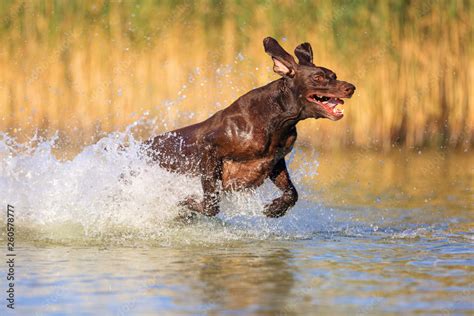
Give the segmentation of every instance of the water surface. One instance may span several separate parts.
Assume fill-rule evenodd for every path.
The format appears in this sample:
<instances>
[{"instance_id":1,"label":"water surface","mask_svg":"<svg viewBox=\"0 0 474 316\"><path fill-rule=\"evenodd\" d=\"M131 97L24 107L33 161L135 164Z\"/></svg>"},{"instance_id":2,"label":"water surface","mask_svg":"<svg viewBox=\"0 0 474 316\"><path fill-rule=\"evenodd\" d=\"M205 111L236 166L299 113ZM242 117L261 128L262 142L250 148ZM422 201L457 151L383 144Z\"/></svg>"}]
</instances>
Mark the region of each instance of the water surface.
<instances>
[{"instance_id":1,"label":"water surface","mask_svg":"<svg viewBox=\"0 0 474 316\"><path fill-rule=\"evenodd\" d=\"M119 144L120 135L111 135L97 144L85 148L71 160L58 160L51 152L51 143L43 142L34 148L21 148L11 140L4 140L1 149L0 189L2 200L15 206L17 230L16 303L18 314L159 314L264 315L341 314L473 314L474 254L473 173L474 159L471 153L424 152L385 154L369 152L347 152L340 154L297 149L288 159L293 178L300 192L300 202L282 219L267 219L260 214L263 204L279 193L269 182L257 191L227 195L222 203L222 211L216 219L200 218L188 225L173 221L177 211L176 202L188 194L200 194L198 181L153 168L137 158L133 144L124 152L102 149ZM3 276L6 268L3 263L0 267Z\"/></svg>"}]
</instances>

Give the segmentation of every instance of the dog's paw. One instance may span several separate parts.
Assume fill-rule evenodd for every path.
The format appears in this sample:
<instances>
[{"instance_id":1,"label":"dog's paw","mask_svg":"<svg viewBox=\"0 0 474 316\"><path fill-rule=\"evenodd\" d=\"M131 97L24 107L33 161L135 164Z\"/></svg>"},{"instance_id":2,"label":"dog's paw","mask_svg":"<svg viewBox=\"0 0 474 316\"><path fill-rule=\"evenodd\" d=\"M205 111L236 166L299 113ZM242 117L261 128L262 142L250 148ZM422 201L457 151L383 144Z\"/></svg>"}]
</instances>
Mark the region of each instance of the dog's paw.
<instances>
[{"instance_id":1,"label":"dog's paw","mask_svg":"<svg viewBox=\"0 0 474 316\"><path fill-rule=\"evenodd\" d=\"M196 221L197 217L197 214L194 212L190 211L187 209L182 209L178 212L178 216L174 218L174 221L181 224L191 224Z\"/></svg>"},{"instance_id":2,"label":"dog's paw","mask_svg":"<svg viewBox=\"0 0 474 316\"><path fill-rule=\"evenodd\" d=\"M265 206L263 211L264 215L268 217L275 218L281 217L285 215L290 206L281 198L279 198L268 204Z\"/></svg>"},{"instance_id":3,"label":"dog's paw","mask_svg":"<svg viewBox=\"0 0 474 316\"><path fill-rule=\"evenodd\" d=\"M198 201L196 197L194 196L190 196L178 203L178 206L185 208L186 208L191 211L199 213L203 213L203 209L202 202Z\"/></svg>"}]
</instances>

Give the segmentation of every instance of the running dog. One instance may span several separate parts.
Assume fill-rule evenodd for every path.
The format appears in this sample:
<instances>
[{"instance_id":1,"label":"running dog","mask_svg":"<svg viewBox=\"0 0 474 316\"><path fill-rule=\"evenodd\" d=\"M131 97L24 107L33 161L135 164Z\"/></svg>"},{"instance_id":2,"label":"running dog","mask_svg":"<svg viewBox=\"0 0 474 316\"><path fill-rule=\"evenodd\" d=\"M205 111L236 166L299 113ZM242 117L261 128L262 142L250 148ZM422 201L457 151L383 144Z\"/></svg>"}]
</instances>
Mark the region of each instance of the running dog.
<instances>
[{"instance_id":1,"label":"running dog","mask_svg":"<svg viewBox=\"0 0 474 316\"><path fill-rule=\"evenodd\" d=\"M202 122L159 135L145 142L146 153L160 166L170 171L200 177L203 191L203 199L190 196L180 203L191 211L209 216L214 216L219 213L220 195L222 191L252 188L259 186L268 178L282 191L282 195L264 207L265 216L276 218L282 216L297 202L298 196L297 191L290 178L285 162L285 157L292 149L297 137L297 122L310 118L327 118L334 121L341 120L344 111L336 107L344 102L341 98L350 98L356 89L353 84L339 80L334 72L329 69L313 64L313 52L310 43L301 43L294 51L299 63L273 38L268 37L263 40L264 50L273 59L273 70L282 77L262 87L252 90L239 98L225 109L221 110Z\"/></svg>"}]
</instances>

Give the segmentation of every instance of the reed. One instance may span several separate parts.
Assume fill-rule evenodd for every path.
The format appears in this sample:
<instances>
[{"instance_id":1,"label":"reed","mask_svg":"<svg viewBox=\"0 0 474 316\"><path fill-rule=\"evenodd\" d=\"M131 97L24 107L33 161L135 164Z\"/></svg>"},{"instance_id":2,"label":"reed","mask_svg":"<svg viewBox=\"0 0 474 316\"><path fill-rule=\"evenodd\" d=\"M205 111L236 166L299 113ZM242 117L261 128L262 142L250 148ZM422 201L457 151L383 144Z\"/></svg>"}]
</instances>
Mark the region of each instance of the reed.
<instances>
[{"instance_id":1,"label":"reed","mask_svg":"<svg viewBox=\"0 0 474 316\"><path fill-rule=\"evenodd\" d=\"M415 148L425 146L470 149L474 143L474 96L473 35L471 22L474 14L471 1L424 0L419 2L403 1L249 1L79 1L32 1L0 1L0 129L26 138L38 128L47 134L59 130L72 143L92 142L103 133L123 128L148 111L149 117L158 117L158 130L170 129L199 121L229 104L240 95L277 77L271 70L271 61L263 51L261 40L269 35L279 38L285 47L291 50L302 41L311 41L315 54L315 63L335 70L339 76L357 85L356 95L346 105L346 117L338 122L308 120L301 124L300 136L307 144L340 148L357 147L390 149L394 147Z\"/></svg>"}]
</instances>

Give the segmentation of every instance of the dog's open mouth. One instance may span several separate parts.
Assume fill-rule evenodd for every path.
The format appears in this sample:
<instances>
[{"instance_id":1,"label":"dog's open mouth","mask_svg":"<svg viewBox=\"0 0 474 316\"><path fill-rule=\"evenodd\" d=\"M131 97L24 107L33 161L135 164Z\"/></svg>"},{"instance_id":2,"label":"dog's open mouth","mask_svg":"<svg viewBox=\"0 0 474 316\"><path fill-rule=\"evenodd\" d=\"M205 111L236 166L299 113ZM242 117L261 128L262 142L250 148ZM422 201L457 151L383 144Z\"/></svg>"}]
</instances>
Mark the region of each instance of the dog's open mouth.
<instances>
[{"instance_id":1,"label":"dog's open mouth","mask_svg":"<svg viewBox=\"0 0 474 316\"><path fill-rule=\"evenodd\" d=\"M307 98L309 102L315 103L321 106L324 111L328 114L329 118L333 118L333 119L337 120L343 117L344 110L343 109L339 109L336 107L340 104L344 104L344 102L341 98L333 97L323 96L315 94L310 94Z\"/></svg>"}]
</instances>

